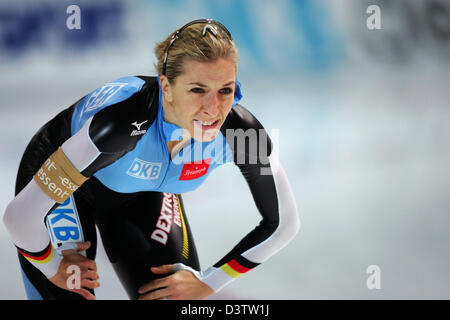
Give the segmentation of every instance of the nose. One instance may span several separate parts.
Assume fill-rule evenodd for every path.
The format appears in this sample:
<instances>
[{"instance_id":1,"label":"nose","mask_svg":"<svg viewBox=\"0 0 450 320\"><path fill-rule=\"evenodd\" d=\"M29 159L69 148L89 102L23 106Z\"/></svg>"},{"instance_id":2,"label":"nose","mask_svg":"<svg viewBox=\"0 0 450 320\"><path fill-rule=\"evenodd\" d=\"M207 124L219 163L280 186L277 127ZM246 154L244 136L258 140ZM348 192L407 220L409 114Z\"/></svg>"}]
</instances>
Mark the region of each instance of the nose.
<instances>
[{"instance_id":1,"label":"nose","mask_svg":"<svg viewBox=\"0 0 450 320\"><path fill-rule=\"evenodd\" d=\"M211 117L214 117L218 115L219 111L219 101L216 94L215 93L211 93L208 97L204 109L203 108L204 113Z\"/></svg>"}]
</instances>

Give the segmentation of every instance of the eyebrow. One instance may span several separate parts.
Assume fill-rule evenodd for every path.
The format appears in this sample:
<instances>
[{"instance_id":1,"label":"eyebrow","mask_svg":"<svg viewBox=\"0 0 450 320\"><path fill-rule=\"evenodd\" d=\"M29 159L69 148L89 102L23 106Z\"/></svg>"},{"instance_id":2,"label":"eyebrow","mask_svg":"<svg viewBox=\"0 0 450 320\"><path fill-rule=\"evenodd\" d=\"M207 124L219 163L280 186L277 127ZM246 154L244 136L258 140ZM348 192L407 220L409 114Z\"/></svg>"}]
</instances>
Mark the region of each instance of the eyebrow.
<instances>
[{"instance_id":1,"label":"eyebrow","mask_svg":"<svg viewBox=\"0 0 450 320\"><path fill-rule=\"evenodd\" d=\"M192 83L188 83L188 85L196 85L200 87L204 87L204 88L208 87L207 85L197 82L190 82ZM231 81L227 83L222 86L227 86L235 83L235 81Z\"/></svg>"}]
</instances>

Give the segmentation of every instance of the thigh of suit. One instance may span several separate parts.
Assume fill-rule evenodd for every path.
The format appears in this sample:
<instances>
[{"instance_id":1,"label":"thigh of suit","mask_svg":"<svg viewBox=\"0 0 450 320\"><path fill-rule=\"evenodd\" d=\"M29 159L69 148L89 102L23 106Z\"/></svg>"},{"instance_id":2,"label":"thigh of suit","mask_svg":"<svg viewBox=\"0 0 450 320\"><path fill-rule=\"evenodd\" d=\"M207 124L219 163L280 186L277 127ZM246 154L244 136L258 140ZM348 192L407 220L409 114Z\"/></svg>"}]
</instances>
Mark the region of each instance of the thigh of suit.
<instances>
[{"instance_id":1,"label":"thigh of suit","mask_svg":"<svg viewBox=\"0 0 450 320\"><path fill-rule=\"evenodd\" d=\"M98 227L106 253L130 299L138 299L137 291L140 286L152 280L166 276L153 274L149 267L181 262L195 269L200 270L198 257L188 222L186 217L181 195L156 192L141 192L133 194L117 193L102 186L98 180L91 178L91 186L95 183L97 188L102 188L101 196L96 192L97 203L94 216L95 222Z\"/></svg>"}]
</instances>

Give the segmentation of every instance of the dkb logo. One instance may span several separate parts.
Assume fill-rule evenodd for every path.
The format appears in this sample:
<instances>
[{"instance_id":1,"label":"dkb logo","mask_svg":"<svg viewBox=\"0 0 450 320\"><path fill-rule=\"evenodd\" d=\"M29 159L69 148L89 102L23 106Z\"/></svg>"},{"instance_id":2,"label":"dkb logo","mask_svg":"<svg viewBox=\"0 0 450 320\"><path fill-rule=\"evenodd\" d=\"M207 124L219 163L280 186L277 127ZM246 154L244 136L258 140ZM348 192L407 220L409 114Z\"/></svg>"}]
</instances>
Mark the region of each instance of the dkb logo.
<instances>
[{"instance_id":1,"label":"dkb logo","mask_svg":"<svg viewBox=\"0 0 450 320\"><path fill-rule=\"evenodd\" d=\"M162 165L162 163L154 163L141 160L142 159L135 158L132 164L126 173L131 176L135 178L149 180L153 180L158 179Z\"/></svg>"},{"instance_id":2,"label":"dkb logo","mask_svg":"<svg viewBox=\"0 0 450 320\"><path fill-rule=\"evenodd\" d=\"M46 220L47 228L48 228L53 246L57 248L61 245L67 242L74 242L83 241L83 235L80 221L78 215L73 195L71 195L65 202L60 205L47 216Z\"/></svg>"}]
</instances>

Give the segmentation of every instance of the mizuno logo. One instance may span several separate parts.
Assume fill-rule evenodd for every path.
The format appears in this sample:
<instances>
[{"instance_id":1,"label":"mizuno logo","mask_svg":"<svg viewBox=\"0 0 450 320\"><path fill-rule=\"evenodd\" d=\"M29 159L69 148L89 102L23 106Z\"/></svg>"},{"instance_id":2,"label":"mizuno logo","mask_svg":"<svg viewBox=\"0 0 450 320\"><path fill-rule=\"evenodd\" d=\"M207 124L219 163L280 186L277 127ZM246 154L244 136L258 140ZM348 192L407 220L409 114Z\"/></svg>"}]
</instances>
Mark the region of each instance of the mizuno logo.
<instances>
[{"instance_id":1,"label":"mizuno logo","mask_svg":"<svg viewBox=\"0 0 450 320\"><path fill-rule=\"evenodd\" d=\"M147 122L149 120L146 120L138 124L137 121L136 121L130 124L136 126L137 130L140 130L141 125Z\"/></svg>"},{"instance_id":2,"label":"mizuno logo","mask_svg":"<svg viewBox=\"0 0 450 320\"><path fill-rule=\"evenodd\" d=\"M129 135L132 136L141 135L146 133L146 130L140 130L141 126L149 120L146 120L140 123L136 123L138 122L136 121L130 124L134 126L135 126L137 130L133 130L131 134Z\"/></svg>"}]
</instances>

